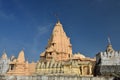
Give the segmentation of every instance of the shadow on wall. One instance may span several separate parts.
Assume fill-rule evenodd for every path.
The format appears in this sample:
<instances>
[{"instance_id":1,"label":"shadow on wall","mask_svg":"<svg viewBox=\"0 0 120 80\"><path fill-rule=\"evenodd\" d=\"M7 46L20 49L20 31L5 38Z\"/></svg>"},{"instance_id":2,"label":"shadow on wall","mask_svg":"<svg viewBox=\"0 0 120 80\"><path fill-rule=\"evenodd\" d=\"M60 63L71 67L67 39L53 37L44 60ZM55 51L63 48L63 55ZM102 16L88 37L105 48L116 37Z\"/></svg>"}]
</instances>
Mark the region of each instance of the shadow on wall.
<instances>
[{"instance_id":1,"label":"shadow on wall","mask_svg":"<svg viewBox=\"0 0 120 80\"><path fill-rule=\"evenodd\" d=\"M112 80L120 80L120 77L116 77Z\"/></svg>"}]
</instances>

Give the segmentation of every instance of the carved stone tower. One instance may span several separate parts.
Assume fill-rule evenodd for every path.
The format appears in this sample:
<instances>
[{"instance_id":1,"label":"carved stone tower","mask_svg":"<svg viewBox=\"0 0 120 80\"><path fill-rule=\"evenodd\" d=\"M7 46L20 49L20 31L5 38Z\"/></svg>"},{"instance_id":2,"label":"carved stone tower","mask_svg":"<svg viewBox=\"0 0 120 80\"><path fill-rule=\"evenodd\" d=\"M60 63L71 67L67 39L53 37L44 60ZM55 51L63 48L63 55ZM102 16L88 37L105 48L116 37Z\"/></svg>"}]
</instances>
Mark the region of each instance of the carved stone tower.
<instances>
[{"instance_id":1,"label":"carved stone tower","mask_svg":"<svg viewBox=\"0 0 120 80\"><path fill-rule=\"evenodd\" d=\"M45 52L44 52L40 55L41 59L49 60L53 59L57 61L62 60L70 59L72 54L72 46L70 42L70 38L66 36L66 34L63 29L62 24L61 25L60 21L58 21L55 26L52 33L51 37L48 42L48 44L46 48Z\"/></svg>"},{"instance_id":2,"label":"carved stone tower","mask_svg":"<svg viewBox=\"0 0 120 80\"><path fill-rule=\"evenodd\" d=\"M107 49L103 52L99 52L96 56L96 60L95 71L95 75L106 76L118 76L120 71L120 51L117 51L112 48L112 45L109 38L108 37L108 42L109 42L107 46Z\"/></svg>"},{"instance_id":3,"label":"carved stone tower","mask_svg":"<svg viewBox=\"0 0 120 80\"><path fill-rule=\"evenodd\" d=\"M7 73L7 75L30 75L34 73L35 71L35 69L36 63L30 63L27 61L25 61L24 50L21 50L19 54L17 59L14 58L9 64L10 65L9 69Z\"/></svg>"},{"instance_id":4,"label":"carved stone tower","mask_svg":"<svg viewBox=\"0 0 120 80\"><path fill-rule=\"evenodd\" d=\"M0 74L6 74L9 68L9 64L10 60L7 56L6 52L4 51L1 58L0 59Z\"/></svg>"}]
</instances>

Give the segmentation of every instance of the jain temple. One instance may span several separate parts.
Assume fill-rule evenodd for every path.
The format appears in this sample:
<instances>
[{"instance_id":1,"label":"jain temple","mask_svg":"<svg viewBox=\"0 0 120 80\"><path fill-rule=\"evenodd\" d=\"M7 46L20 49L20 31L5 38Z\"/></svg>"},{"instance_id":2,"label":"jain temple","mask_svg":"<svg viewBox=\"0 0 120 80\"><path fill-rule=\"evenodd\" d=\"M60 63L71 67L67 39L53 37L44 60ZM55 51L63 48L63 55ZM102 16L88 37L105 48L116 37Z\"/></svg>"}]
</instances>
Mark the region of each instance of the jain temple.
<instances>
[{"instance_id":1,"label":"jain temple","mask_svg":"<svg viewBox=\"0 0 120 80\"><path fill-rule=\"evenodd\" d=\"M18 55L17 57L13 56L9 57L7 57L7 54L4 50L0 60L0 80L120 80L120 51L116 51L112 48L112 44L110 43L110 39L108 40L108 44L105 50L105 51L98 52L95 57L96 58L91 58L87 57L82 54L78 52L73 54L72 49L72 45L70 41L70 39L66 34L64 30L62 25L59 20L58 21L55 25L45 49L41 54L40 52L40 60L39 58L38 62L32 62L30 63L26 60L24 54L25 56L24 50L21 50Z\"/></svg>"}]
</instances>

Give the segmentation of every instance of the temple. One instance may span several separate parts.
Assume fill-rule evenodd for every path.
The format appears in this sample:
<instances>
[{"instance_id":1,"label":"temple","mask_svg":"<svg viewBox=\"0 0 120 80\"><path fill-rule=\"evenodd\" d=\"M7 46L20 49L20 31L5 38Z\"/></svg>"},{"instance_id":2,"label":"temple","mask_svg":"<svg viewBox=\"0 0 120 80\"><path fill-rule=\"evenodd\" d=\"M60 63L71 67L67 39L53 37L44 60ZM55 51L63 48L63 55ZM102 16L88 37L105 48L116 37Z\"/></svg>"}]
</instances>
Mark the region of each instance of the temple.
<instances>
[{"instance_id":1,"label":"temple","mask_svg":"<svg viewBox=\"0 0 120 80\"><path fill-rule=\"evenodd\" d=\"M72 46L70 42L70 38L66 36L66 34L63 29L62 24L61 25L60 21L58 21L55 26L52 33L51 37L48 42L48 44L45 51L40 55L41 59L45 60L49 60L53 59L57 61L62 60L66 60L70 58L71 58L72 52Z\"/></svg>"},{"instance_id":2,"label":"temple","mask_svg":"<svg viewBox=\"0 0 120 80\"><path fill-rule=\"evenodd\" d=\"M106 50L103 52L99 52L96 56L96 64L95 71L95 75L97 75L100 76L98 75L103 76L115 76L119 75L120 77L119 71L120 73L120 51L115 51L112 47L112 45L109 38L108 39L108 44Z\"/></svg>"},{"instance_id":3,"label":"temple","mask_svg":"<svg viewBox=\"0 0 120 80\"><path fill-rule=\"evenodd\" d=\"M93 72L95 63L95 60L93 59L82 58L78 57L79 58L73 58L66 61L58 62L57 62L53 60L45 62L41 61L38 62L36 68L36 74L39 75L47 74L48 75L70 75L85 76L93 76Z\"/></svg>"},{"instance_id":4,"label":"temple","mask_svg":"<svg viewBox=\"0 0 120 80\"><path fill-rule=\"evenodd\" d=\"M37 62L36 70L36 74L40 75L45 74L51 75L49 74L56 75L61 75L59 74L66 75L70 75L87 76L91 76L93 75L93 71L95 60L96 59L93 59L86 57L82 54L80 53L76 53L72 54L72 44L70 42L70 38L66 36L66 33L64 32L62 24L61 24L59 20L57 23L56 23L51 36L48 42L48 44L44 52L40 54L40 59L38 63Z\"/></svg>"},{"instance_id":5,"label":"temple","mask_svg":"<svg viewBox=\"0 0 120 80\"><path fill-rule=\"evenodd\" d=\"M12 59L11 57L12 61L8 64L10 65L9 69L7 73L7 75L32 75L35 71L35 69L36 63L28 63L28 61L25 61L24 52L22 49L19 54L17 59L13 57Z\"/></svg>"},{"instance_id":6,"label":"temple","mask_svg":"<svg viewBox=\"0 0 120 80\"><path fill-rule=\"evenodd\" d=\"M79 52L75 53L72 52L72 45L70 41L70 40L69 36L68 38L64 30L62 25L59 20L58 20L53 29L51 36L45 49L40 55L40 57L39 61L36 62L38 63L33 62L29 63L25 58L25 55L24 50L21 50L18 55L18 57L12 56L9 59L7 56L6 52L4 51L0 59L0 80L120 80L120 51L117 51L113 49L109 36L108 39L108 43L106 49L102 52L97 53L95 58L93 58L87 57Z\"/></svg>"},{"instance_id":7,"label":"temple","mask_svg":"<svg viewBox=\"0 0 120 80\"><path fill-rule=\"evenodd\" d=\"M1 58L0 59L0 73L1 75L5 75L7 72L9 68L9 64L10 60L7 56L6 52L4 51Z\"/></svg>"}]
</instances>

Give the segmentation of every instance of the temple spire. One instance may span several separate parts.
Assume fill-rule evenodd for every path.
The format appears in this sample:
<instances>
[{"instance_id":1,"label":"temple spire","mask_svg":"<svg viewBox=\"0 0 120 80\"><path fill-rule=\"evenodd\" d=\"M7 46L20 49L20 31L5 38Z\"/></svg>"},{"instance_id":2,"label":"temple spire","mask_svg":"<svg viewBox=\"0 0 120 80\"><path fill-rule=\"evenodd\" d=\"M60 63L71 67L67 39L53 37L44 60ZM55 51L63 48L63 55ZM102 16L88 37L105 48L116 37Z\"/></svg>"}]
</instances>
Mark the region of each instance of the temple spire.
<instances>
[{"instance_id":1,"label":"temple spire","mask_svg":"<svg viewBox=\"0 0 120 80\"><path fill-rule=\"evenodd\" d=\"M108 38L108 43L107 47L106 52L114 52L114 49L112 47L111 41L109 36Z\"/></svg>"},{"instance_id":2,"label":"temple spire","mask_svg":"<svg viewBox=\"0 0 120 80\"><path fill-rule=\"evenodd\" d=\"M19 52L18 59L17 57L18 62L24 62L25 61L24 50L22 50Z\"/></svg>"},{"instance_id":3,"label":"temple spire","mask_svg":"<svg viewBox=\"0 0 120 80\"><path fill-rule=\"evenodd\" d=\"M47 60L55 59L57 61L61 60L65 60L71 57L72 53L72 46L70 42L70 38L68 37L67 36L65 32L61 23L60 22L58 17L56 15L56 17L58 21L55 25L53 29L52 34L48 42L48 44L46 48L45 53L42 55L40 56L43 57Z\"/></svg>"},{"instance_id":4,"label":"temple spire","mask_svg":"<svg viewBox=\"0 0 120 80\"><path fill-rule=\"evenodd\" d=\"M2 59L6 59L7 57L7 55L5 49L3 50Z\"/></svg>"}]
</instances>

